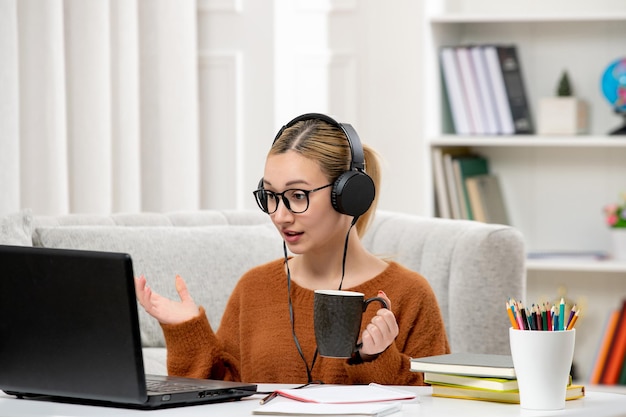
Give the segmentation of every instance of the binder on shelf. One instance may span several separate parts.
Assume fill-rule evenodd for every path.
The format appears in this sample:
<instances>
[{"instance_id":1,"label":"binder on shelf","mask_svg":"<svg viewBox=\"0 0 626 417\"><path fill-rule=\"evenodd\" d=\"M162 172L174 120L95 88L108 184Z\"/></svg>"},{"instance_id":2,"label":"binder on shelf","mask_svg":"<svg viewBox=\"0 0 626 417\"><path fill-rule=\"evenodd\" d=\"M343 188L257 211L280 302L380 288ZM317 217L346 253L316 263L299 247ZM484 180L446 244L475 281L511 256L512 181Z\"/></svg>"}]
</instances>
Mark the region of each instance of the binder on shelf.
<instances>
[{"instance_id":1,"label":"binder on shelf","mask_svg":"<svg viewBox=\"0 0 626 417\"><path fill-rule=\"evenodd\" d=\"M442 47L440 50L441 65L444 82L445 91L447 95L450 106L450 110L456 134L461 135L469 135L472 131L467 110L467 104L465 100L465 96L461 82L460 72L454 47Z\"/></svg>"},{"instance_id":2,"label":"binder on shelf","mask_svg":"<svg viewBox=\"0 0 626 417\"><path fill-rule=\"evenodd\" d=\"M489 75L484 50L484 46L471 46L470 51L475 72L480 97L483 105L485 128L485 133L490 134L499 134L503 133L500 127L492 84L492 81Z\"/></svg>"},{"instance_id":3,"label":"binder on shelf","mask_svg":"<svg viewBox=\"0 0 626 417\"><path fill-rule=\"evenodd\" d=\"M500 128L500 133L506 135L514 134L515 132L511 110L508 103L508 99L503 74L500 67L499 58L496 45L486 45L483 50L485 57L485 61L492 87L495 106Z\"/></svg>"},{"instance_id":4,"label":"binder on shelf","mask_svg":"<svg viewBox=\"0 0 626 417\"><path fill-rule=\"evenodd\" d=\"M465 95L470 123L472 128L472 133L477 134L487 134L485 116L485 111L480 94L478 82L474 65L470 52L470 48L465 46L458 46L455 49L461 77L461 82Z\"/></svg>"},{"instance_id":5,"label":"binder on shelf","mask_svg":"<svg viewBox=\"0 0 626 417\"><path fill-rule=\"evenodd\" d=\"M499 65L511 115L513 124L513 129L515 134L528 134L533 133L533 127L530 112L529 104L526 93L524 84L520 61L517 54L517 48L513 45L506 46L502 45L495 46L497 52Z\"/></svg>"},{"instance_id":6,"label":"binder on shelf","mask_svg":"<svg viewBox=\"0 0 626 417\"><path fill-rule=\"evenodd\" d=\"M455 130L458 135L477 134L531 134L534 130L520 62L516 45L461 45L457 46L445 46L440 49L441 66L445 89Z\"/></svg>"}]
</instances>

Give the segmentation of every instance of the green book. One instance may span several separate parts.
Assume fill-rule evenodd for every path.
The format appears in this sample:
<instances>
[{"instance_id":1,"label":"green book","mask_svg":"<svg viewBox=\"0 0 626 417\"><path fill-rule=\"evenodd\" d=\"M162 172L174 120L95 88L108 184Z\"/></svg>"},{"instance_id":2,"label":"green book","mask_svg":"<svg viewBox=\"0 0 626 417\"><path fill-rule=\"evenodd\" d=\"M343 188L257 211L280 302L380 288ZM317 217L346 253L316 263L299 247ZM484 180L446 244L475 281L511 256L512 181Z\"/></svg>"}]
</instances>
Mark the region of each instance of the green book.
<instances>
[{"instance_id":1,"label":"green book","mask_svg":"<svg viewBox=\"0 0 626 417\"><path fill-rule=\"evenodd\" d=\"M466 185L466 179L474 176L488 174L489 172L489 166L488 161L486 158L479 155L466 155L453 158L453 167L456 181L457 192L460 198L464 203L461 208L462 212L462 217L470 220L474 220L474 218Z\"/></svg>"}]
</instances>

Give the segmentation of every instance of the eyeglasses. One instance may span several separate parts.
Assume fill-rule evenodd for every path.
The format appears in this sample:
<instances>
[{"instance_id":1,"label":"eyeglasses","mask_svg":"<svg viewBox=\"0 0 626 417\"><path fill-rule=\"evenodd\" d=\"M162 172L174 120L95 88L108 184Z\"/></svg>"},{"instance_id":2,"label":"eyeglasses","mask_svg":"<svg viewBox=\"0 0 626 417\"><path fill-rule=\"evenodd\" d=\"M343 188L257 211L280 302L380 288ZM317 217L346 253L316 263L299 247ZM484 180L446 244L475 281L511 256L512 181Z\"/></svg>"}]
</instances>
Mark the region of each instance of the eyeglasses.
<instances>
[{"instance_id":1,"label":"eyeglasses","mask_svg":"<svg viewBox=\"0 0 626 417\"><path fill-rule=\"evenodd\" d=\"M257 203L260 209L267 214L272 214L277 210L280 198L285 206L292 214L299 214L304 212L308 209L309 203L309 194L331 186L334 184L332 183L310 190L294 189L289 189L279 193L277 193L263 189L258 189L253 192Z\"/></svg>"}]
</instances>

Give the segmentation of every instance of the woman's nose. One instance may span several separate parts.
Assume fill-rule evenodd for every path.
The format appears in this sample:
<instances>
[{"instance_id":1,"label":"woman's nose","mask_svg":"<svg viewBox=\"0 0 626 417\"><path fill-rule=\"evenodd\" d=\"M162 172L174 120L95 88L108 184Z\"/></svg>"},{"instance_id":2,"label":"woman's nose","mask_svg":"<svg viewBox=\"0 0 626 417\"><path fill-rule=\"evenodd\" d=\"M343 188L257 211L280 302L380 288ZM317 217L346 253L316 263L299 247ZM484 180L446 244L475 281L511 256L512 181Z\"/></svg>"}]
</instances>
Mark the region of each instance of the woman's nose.
<instances>
[{"instance_id":1,"label":"woman's nose","mask_svg":"<svg viewBox=\"0 0 626 417\"><path fill-rule=\"evenodd\" d=\"M273 217L276 222L281 222L285 221L285 219L289 220L291 219L293 215L289 209L287 207L285 203L284 198L281 198L279 202L276 210L273 214Z\"/></svg>"}]
</instances>

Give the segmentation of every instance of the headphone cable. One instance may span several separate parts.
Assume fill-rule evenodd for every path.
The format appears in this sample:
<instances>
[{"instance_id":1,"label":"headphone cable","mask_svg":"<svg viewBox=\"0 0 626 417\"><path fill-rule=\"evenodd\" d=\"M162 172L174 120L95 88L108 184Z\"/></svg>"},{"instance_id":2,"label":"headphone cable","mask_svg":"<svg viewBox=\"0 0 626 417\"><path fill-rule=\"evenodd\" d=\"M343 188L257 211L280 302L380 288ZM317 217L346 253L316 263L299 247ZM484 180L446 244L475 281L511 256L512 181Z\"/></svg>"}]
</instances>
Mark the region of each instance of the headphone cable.
<instances>
[{"instance_id":1,"label":"headphone cable","mask_svg":"<svg viewBox=\"0 0 626 417\"><path fill-rule=\"evenodd\" d=\"M289 311L291 326L292 334L296 347L298 351L299 355L304 363L307 374L307 384L310 384L314 382L312 378L312 370L315 364L317 358L318 352L317 346L313 358L310 368L309 366L302 349L295 331L295 323L292 299L291 296L291 277L290 270L288 262L288 257L286 245L286 241L283 241L283 247L285 263L287 270L287 279L288 299Z\"/></svg>"},{"instance_id":2,"label":"headphone cable","mask_svg":"<svg viewBox=\"0 0 626 417\"><path fill-rule=\"evenodd\" d=\"M348 245L350 232L356 223L359 217L360 216L355 216L352 221L345 238L343 255L342 262L342 271L340 283L338 289L339 290L341 290L345 274L345 269L347 254Z\"/></svg>"},{"instance_id":3,"label":"headphone cable","mask_svg":"<svg viewBox=\"0 0 626 417\"><path fill-rule=\"evenodd\" d=\"M312 377L312 373L318 354L318 348L316 347L313 359L310 367L309 367L295 330L295 317L293 309L293 304L291 296L291 276L288 261L288 256L286 243L283 239L283 248L285 264L287 271L287 283L288 297L289 313L291 325L292 336L300 357L304 363L307 374L307 384L316 383L324 383L321 381L313 381ZM342 262L342 274L338 290L342 289L343 280L345 275L345 268L347 253L350 231L357 221L359 216L355 216L352 221L345 238Z\"/></svg>"}]
</instances>

